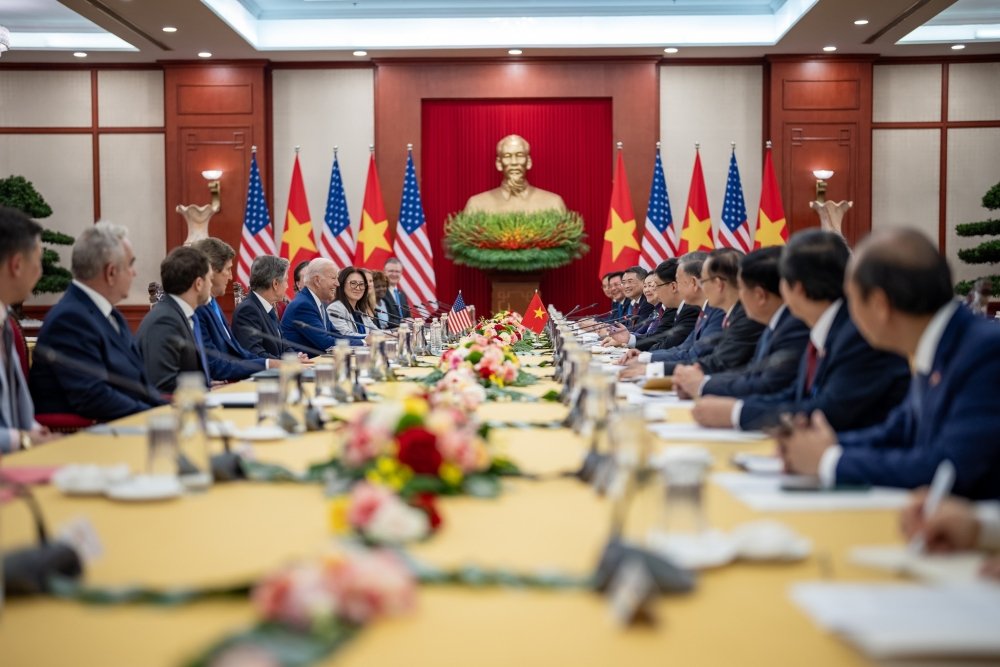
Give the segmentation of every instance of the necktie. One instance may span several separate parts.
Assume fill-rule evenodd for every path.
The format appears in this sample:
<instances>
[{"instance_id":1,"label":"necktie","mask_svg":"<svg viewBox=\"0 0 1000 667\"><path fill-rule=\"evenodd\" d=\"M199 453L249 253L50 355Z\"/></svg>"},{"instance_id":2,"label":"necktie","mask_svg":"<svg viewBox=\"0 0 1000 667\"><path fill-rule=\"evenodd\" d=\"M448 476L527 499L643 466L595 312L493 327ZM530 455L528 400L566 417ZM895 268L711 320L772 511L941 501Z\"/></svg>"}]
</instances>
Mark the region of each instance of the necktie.
<instances>
[{"instance_id":1,"label":"necktie","mask_svg":"<svg viewBox=\"0 0 1000 667\"><path fill-rule=\"evenodd\" d=\"M217 301L214 298L212 301L213 310L218 322L220 325L227 339L231 339L231 336L226 325L224 317L220 307Z\"/></svg>"},{"instance_id":2,"label":"necktie","mask_svg":"<svg viewBox=\"0 0 1000 667\"><path fill-rule=\"evenodd\" d=\"M762 333L759 339L753 360L753 364L759 362L768 354L769 350L770 341L774 331L770 327L766 327Z\"/></svg>"},{"instance_id":3,"label":"necktie","mask_svg":"<svg viewBox=\"0 0 1000 667\"><path fill-rule=\"evenodd\" d=\"M206 382L206 386L211 387L211 379L208 362L205 352L200 326L194 320L193 316L188 320L191 324L196 346L203 371L205 375Z\"/></svg>"},{"instance_id":4,"label":"necktie","mask_svg":"<svg viewBox=\"0 0 1000 667\"><path fill-rule=\"evenodd\" d=\"M398 288L393 288L394 297L397 307L401 310L402 309L400 297L400 293Z\"/></svg>"},{"instance_id":5,"label":"necktie","mask_svg":"<svg viewBox=\"0 0 1000 667\"><path fill-rule=\"evenodd\" d=\"M704 323L707 318L706 314L704 309L700 311L698 316L694 330L696 340L699 337Z\"/></svg>"},{"instance_id":6,"label":"necktie","mask_svg":"<svg viewBox=\"0 0 1000 667\"><path fill-rule=\"evenodd\" d=\"M722 324L722 328L724 329L728 329L729 325L729 314L727 313L724 317Z\"/></svg>"},{"instance_id":7,"label":"necktie","mask_svg":"<svg viewBox=\"0 0 1000 667\"><path fill-rule=\"evenodd\" d=\"M818 365L818 349L810 339L806 351L806 366L805 389L806 396L811 392L813 383Z\"/></svg>"}]
</instances>

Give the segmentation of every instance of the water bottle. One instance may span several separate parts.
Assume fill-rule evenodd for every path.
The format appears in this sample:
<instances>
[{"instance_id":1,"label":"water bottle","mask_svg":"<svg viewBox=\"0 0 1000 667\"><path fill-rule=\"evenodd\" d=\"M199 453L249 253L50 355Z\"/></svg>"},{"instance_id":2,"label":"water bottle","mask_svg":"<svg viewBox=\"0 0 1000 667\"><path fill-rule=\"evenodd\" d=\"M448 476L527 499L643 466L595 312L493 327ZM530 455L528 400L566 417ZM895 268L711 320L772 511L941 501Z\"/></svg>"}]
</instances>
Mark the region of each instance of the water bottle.
<instances>
[{"instance_id":1,"label":"water bottle","mask_svg":"<svg viewBox=\"0 0 1000 667\"><path fill-rule=\"evenodd\" d=\"M432 356L440 356L442 352L442 336L441 325L437 318L434 318L431 325L430 334L430 352Z\"/></svg>"},{"instance_id":2,"label":"water bottle","mask_svg":"<svg viewBox=\"0 0 1000 667\"><path fill-rule=\"evenodd\" d=\"M177 387L173 395L174 408L177 416L178 438L182 451L191 466L181 466L179 479L186 489L201 490L209 488L213 482L210 453L206 431L207 412L205 379L202 373L183 373L179 375Z\"/></svg>"}]
</instances>

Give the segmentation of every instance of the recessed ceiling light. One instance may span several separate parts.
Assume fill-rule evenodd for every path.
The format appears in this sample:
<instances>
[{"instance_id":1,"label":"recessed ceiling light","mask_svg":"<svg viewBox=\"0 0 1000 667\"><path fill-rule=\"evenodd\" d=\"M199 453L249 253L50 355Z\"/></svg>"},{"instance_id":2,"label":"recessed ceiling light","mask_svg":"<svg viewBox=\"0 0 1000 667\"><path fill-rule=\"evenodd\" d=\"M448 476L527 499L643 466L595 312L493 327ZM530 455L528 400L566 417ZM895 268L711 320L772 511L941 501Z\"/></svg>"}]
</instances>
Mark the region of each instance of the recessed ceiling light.
<instances>
[{"instance_id":1,"label":"recessed ceiling light","mask_svg":"<svg viewBox=\"0 0 1000 667\"><path fill-rule=\"evenodd\" d=\"M967 47L963 44L956 44L951 46L952 51L953 50L961 50Z\"/></svg>"},{"instance_id":2,"label":"recessed ceiling light","mask_svg":"<svg viewBox=\"0 0 1000 667\"><path fill-rule=\"evenodd\" d=\"M828 46L823 47L823 51L828 52L833 52L837 50L837 46L830 45Z\"/></svg>"},{"instance_id":3,"label":"recessed ceiling light","mask_svg":"<svg viewBox=\"0 0 1000 667\"><path fill-rule=\"evenodd\" d=\"M211 52L203 51L198 53L198 57L203 58L208 58L212 57L213 54Z\"/></svg>"},{"instance_id":4,"label":"recessed ceiling light","mask_svg":"<svg viewBox=\"0 0 1000 667\"><path fill-rule=\"evenodd\" d=\"M854 21L854 25L861 26L866 25L870 22L869 21L868 19L859 19Z\"/></svg>"},{"instance_id":5,"label":"recessed ceiling light","mask_svg":"<svg viewBox=\"0 0 1000 667\"><path fill-rule=\"evenodd\" d=\"M361 50L357 50L353 52L353 55L357 57L362 57L367 56L367 51Z\"/></svg>"},{"instance_id":6,"label":"recessed ceiling light","mask_svg":"<svg viewBox=\"0 0 1000 667\"><path fill-rule=\"evenodd\" d=\"M508 52L509 55L522 55L523 51L520 49L509 49Z\"/></svg>"},{"instance_id":7,"label":"recessed ceiling light","mask_svg":"<svg viewBox=\"0 0 1000 667\"><path fill-rule=\"evenodd\" d=\"M85 52L74 52L73 55L78 58L85 58L89 55Z\"/></svg>"},{"instance_id":8,"label":"recessed ceiling light","mask_svg":"<svg viewBox=\"0 0 1000 667\"><path fill-rule=\"evenodd\" d=\"M675 47L668 47L664 49L664 52L670 54L674 54L678 52L678 49Z\"/></svg>"},{"instance_id":9,"label":"recessed ceiling light","mask_svg":"<svg viewBox=\"0 0 1000 667\"><path fill-rule=\"evenodd\" d=\"M164 26L161 31L168 33L172 33L177 32L177 28L173 26Z\"/></svg>"}]
</instances>

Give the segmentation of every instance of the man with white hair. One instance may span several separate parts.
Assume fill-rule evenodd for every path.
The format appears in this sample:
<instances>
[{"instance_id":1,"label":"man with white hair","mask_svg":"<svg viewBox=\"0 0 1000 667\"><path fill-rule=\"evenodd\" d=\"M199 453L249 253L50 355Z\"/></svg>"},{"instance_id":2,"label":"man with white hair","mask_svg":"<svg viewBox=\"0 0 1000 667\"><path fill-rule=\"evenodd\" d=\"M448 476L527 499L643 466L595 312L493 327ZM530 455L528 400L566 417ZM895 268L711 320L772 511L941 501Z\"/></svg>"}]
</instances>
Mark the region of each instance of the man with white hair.
<instances>
[{"instance_id":1,"label":"man with white hair","mask_svg":"<svg viewBox=\"0 0 1000 667\"><path fill-rule=\"evenodd\" d=\"M364 345L364 340L340 334L330 321L326 309L329 304L334 301L336 291L339 284L337 277L337 267L331 260L324 258L317 258L312 260L303 272L304 286L288 306L281 320L282 338L298 349L303 349L317 355L333 347L339 339L349 340L350 344L356 346Z\"/></svg>"},{"instance_id":2,"label":"man with white hair","mask_svg":"<svg viewBox=\"0 0 1000 667\"><path fill-rule=\"evenodd\" d=\"M163 404L159 393L147 380L140 351L125 319L114 306L127 297L135 274L135 255L125 227L107 222L99 222L79 235L72 249L71 269L74 279L63 297L50 311L39 334L30 375L30 386L37 414L67 413L98 421L109 421Z\"/></svg>"}]
</instances>

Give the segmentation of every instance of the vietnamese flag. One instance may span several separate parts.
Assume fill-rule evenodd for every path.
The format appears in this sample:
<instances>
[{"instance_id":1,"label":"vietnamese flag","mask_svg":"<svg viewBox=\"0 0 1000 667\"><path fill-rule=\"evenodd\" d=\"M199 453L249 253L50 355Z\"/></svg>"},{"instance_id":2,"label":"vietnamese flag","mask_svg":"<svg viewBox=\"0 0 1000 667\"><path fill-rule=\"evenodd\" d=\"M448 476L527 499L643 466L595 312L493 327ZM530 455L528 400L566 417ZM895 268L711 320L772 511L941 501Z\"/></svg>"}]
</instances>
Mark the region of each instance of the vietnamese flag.
<instances>
[{"instance_id":1,"label":"vietnamese flag","mask_svg":"<svg viewBox=\"0 0 1000 667\"><path fill-rule=\"evenodd\" d=\"M289 279L286 294L290 300L295 296L292 272L299 263L319 257L313 234L310 214L299 163L298 150L296 150L286 215L282 236L280 256L289 260Z\"/></svg>"},{"instance_id":2,"label":"vietnamese flag","mask_svg":"<svg viewBox=\"0 0 1000 667\"><path fill-rule=\"evenodd\" d=\"M774 170L771 153L771 145L769 141L766 148L761 197L760 201L754 247L756 249L771 246L781 246L787 243L789 234L779 187Z\"/></svg>"},{"instance_id":3,"label":"vietnamese flag","mask_svg":"<svg viewBox=\"0 0 1000 667\"><path fill-rule=\"evenodd\" d=\"M639 263L640 247L636 237L636 225L620 142L618 146L616 167L612 187L611 201L603 244L599 272L599 277L614 271L622 271Z\"/></svg>"},{"instance_id":4,"label":"vietnamese flag","mask_svg":"<svg viewBox=\"0 0 1000 667\"><path fill-rule=\"evenodd\" d=\"M522 325L536 334L540 334L548 321L549 317L538 291L536 290L526 310L522 319Z\"/></svg>"},{"instance_id":5,"label":"vietnamese flag","mask_svg":"<svg viewBox=\"0 0 1000 667\"><path fill-rule=\"evenodd\" d=\"M367 268L381 271L384 267L386 260L392 257L392 247L387 216L385 210L373 152L369 165L360 226L357 237L353 266L360 268Z\"/></svg>"},{"instance_id":6,"label":"vietnamese flag","mask_svg":"<svg viewBox=\"0 0 1000 667\"><path fill-rule=\"evenodd\" d=\"M696 143L696 155L689 192L686 211L684 216L678 251L678 256L694 251L714 249L714 243L712 239L712 226L699 151Z\"/></svg>"}]
</instances>

